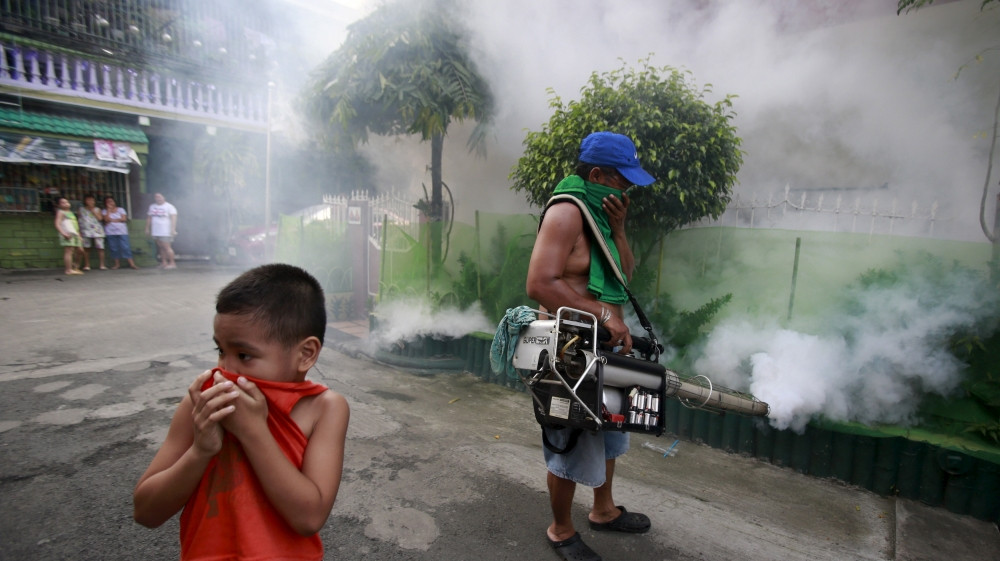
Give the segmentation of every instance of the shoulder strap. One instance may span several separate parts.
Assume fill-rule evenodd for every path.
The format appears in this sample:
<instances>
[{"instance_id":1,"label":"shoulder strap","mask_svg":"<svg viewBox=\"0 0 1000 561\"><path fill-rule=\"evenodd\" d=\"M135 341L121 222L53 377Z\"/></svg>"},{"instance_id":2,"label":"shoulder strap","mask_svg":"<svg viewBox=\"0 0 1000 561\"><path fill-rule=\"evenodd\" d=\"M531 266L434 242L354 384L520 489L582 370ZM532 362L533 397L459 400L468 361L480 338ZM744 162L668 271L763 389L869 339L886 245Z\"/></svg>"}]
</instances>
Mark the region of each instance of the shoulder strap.
<instances>
[{"instance_id":1,"label":"shoulder strap","mask_svg":"<svg viewBox=\"0 0 1000 561\"><path fill-rule=\"evenodd\" d=\"M559 194L550 198L545 208L547 209L553 204L560 202L573 202L578 206L585 221L588 225L591 237L595 239L606 261L610 264L611 268L619 282L627 289L627 283L616 261L615 261L599 228L585 203L580 199L568 194Z\"/></svg>"},{"instance_id":2,"label":"shoulder strap","mask_svg":"<svg viewBox=\"0 0 1000 561\"><path fill-rule=\"evenodd\" d=\"M658 342L651 324L639 305L636 299L629 289L621 270L611 254L606 241L585 203L578 198L568 194L553 195L546 204L543 213L554 204L561 202L574 202L580 210L585 222L588 226L591 237L600 249L615 276L623 286L624 290L630 301L642 326L648 332L653 349L658 348Z\"/></svg>"}]
</instances>

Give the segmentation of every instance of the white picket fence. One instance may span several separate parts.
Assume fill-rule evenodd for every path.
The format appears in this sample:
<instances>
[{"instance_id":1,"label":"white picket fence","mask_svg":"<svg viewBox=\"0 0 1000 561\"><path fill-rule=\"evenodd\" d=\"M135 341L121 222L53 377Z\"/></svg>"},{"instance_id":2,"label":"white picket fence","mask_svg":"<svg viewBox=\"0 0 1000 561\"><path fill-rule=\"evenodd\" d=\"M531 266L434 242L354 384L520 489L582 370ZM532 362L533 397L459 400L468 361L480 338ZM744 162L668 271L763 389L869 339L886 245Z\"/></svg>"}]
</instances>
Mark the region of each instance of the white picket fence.
<instances>
[{"instance_id":1,"label":"white picket fence","mask_svg":"<svg viewBox=\"0 0 1000 561\"><path fill-rule=\"evenodd\" d=\"M908 204L900 202L896 197L868 193L865 197L841 193L823 193L794 192L787 185L783 192L768 194L766 198L755 193L749 196L736 193L719 219L706 218L691 224L690 227L709 226L728 226L748 228L776 228L858 233L930 237L935 236L935 227L947 220L939 216L939 203L935 201L929 204L913 201Z\"/></svg>"},{"instance_id":2,"label":"white picket fence","mask_svg":"<svg viewBox=\"0 0 1000 561\"><path fill-rule=\"evenodd\" d=\"M366 191L353 191L348 195L324 195L322 204L309 208L315 209L310 218L304 218L305 222L316 220L329 220L341 223L352 221L349 208L353 206L361 208L369 213L368 217L355 216L353 219L369 225L368 236L372 244L377 248L381 246L383 222L403 229L408 234L416 238L419 234L420 212L414 206L414 202L404 199L394 192L373 195ZM368 204L356 204L363 201Z\"/></svg>"},{"instance_id":3,"label":"white picket fence","mask_svg":"<svg viewBox=\"0 0 1000 561\"><path fill-rule=\"evenodd\" d=\"M805 230L922 237L949 236L945 231L953 220L942 214L938 200L928 203L915 200L905 204L889 193L868 192L863 195L841 192L812 192L796 191L787 186L782 191L765 195L736 193L718 219L705 218L686 227L724 226L750 228ZM371 195L368 191L354 191L347 195L325 195L322 203L297 212L306 224L315 220L328 220L345 224L350 220L349 207L359 206L371 214L366 221L369 241L375 249L381 250L383 221L400 229L413 238L419 238L420 212L411 201L394 192ZM387 247L385 251L407 251L408 246L399 248ZM368 203L358 205L359 200Z\"/></svg>"}]
</instances>

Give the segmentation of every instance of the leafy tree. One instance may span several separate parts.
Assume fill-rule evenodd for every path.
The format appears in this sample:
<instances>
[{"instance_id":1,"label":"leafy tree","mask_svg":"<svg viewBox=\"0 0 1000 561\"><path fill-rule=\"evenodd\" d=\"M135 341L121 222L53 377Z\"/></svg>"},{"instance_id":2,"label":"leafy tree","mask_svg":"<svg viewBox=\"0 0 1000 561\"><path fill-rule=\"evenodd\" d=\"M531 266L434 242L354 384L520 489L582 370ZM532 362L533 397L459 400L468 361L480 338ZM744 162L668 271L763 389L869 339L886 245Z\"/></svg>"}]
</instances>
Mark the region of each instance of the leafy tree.
<instances>
[{"instance_id":1,"label":"leafy tree","mask_svg":"<svg viewBox=\"0 0 1000 561\"><path fill-rule=\"evenodd\" d=\"M432 263L441 261L443 204L442 195L442 154L444 138L451 120L473 119L477 124L468 142L468 147L482 155L485 149L484 138L493 114L494 104L491 90L469 56L468 33L458 23L456 0L428 0L420 2L399 1L381 5L370 15L351 25L346 42L314 71L307 92L306 110L327 128L332 142L353 146L367 141L369 133L380 135L420 135L422 142L431 141L431 196L422 206L432 222L431 237Z\"/></svg>"},{"instance_id":2,"label":"leafy tree","mask_svg":"<svg viewBox=\"0 0 1000 561\"><path fill-rule=\"evenodd\" d=\"M732 94L712 104L704 99L711 91L709 84L699 90L690 82L691 74L667 66L653 67L648 58L640 61L639 69L623 67L609 72L592 74L578 101L565 102L550 90L553 115L541 131L528 133L524 141L525 151L511 174L513 191L524 191L529 203L542 207L562 178L573 172L581 140L591 132L605 130L626 134L635 142L643 167L658 179L652 186L632 189L628 226L639 262L647 260L661 237L687 223L707 216L718 217L725 209L742 160L739 138L733 125Z\"/></svg>"}]
</instances>

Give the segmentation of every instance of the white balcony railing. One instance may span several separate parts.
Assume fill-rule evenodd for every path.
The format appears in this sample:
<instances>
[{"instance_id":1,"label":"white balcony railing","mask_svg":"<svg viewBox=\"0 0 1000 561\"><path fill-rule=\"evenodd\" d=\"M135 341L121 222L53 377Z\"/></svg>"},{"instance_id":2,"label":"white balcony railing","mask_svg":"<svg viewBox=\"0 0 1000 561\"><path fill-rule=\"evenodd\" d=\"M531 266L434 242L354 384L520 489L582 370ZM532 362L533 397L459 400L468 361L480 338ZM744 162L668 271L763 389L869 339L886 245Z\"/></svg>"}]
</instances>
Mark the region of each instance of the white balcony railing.
<instances>
[{"instance_id":1,"label":"white balcony railing","mask_svg":"<svg viewBox=\"0 0 1000 561\"><path fill-rule=\"evenodd\" d=\"M203 83L181 77L108 64L81 56L74 56L0 42L0 87L7 86L15 88L23 95L40 94L56 95L115 104L134 109L142 115L144 109L153 114L178 120L209 121L262 130L266 128L266 80L262 80L262 87L257 91L246 92L246 88L226 87Z\"/></svg>"}]
</instances>

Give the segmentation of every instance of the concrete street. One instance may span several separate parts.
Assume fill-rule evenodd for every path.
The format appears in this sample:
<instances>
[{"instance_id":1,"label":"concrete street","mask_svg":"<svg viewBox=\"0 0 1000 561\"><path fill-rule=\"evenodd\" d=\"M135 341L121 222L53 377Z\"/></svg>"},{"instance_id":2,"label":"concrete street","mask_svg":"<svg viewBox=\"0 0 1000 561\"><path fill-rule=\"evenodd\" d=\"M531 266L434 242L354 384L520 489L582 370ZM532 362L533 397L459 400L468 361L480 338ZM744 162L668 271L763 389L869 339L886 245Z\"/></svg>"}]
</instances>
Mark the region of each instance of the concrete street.
<instances>
[{"instance_id":1,"label":"concrete street","mask_svg":"<svg viewBox=\"0 0 1000 561\"><path fill-rule=\"evenodd\" d=\"M212 326L215 293L241 270L181 261L177 270L97 271L69 278L56 271L0 272L0 556L0 561L176 559L179 554L177 517L155 531L132 522L131 490L165 435L171 415L194 375L214 365ZM332 324L322 357L311 378L346 396L352 407L343 485L322 535L329 559L376 560L557 560L544 538L550 518L540 440L526 394L489 384L467 373L409 372L370 360L364 339L348 335L349 326ZM893 499L682 440L676 456L666 458L640 445L647 440L667 448L675 439L633 435L632 451L619 461L614 490L619 504L652 517L653 530L638 536L593 533L586 525L589 489L578 487L575 520L585 541L608 560L945 560L962 561L1000 559L1000 539L995 525L908 501Z\"/></svg>"}]
</instances>

